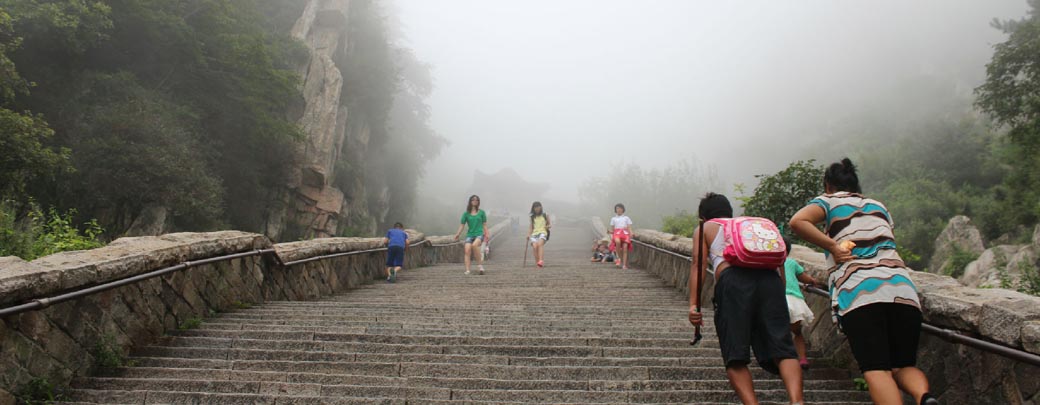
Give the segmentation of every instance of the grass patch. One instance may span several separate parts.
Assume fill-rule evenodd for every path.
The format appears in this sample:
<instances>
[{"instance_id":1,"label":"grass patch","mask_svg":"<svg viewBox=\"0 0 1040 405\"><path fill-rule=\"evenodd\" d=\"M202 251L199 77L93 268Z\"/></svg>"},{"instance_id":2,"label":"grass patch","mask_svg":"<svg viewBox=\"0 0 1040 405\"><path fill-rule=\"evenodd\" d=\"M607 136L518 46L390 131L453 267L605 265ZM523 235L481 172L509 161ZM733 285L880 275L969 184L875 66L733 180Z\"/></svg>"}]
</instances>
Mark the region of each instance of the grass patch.
<instances>
[{"instance_id":1,"label":"grass patch","mask_svg":"<svg viewBox=\"0 0 1040 405\"><path fill-rule=\"evenodd\" d=\"M201 326L202 322L202 318L198 317L193 317L186 320L180 325L178 326L178 330L186 330L195 329Z\"/></svg>"},{"instance_id":2,"label":"grass patch","mask_svg":"<svg viewBox=\"0 0 1040 405\"><path fill-rule=\"evenodd\" d=\"M942 270L943 274L959 279L964 273L967 266L979 258L979 254L962 249L954 244L952 253L949 260Z\"/></svg>"},{"instance_id":3,"label":"grass patch","mask_svg":"<svg viewBox=\"0 0 1040 405\"><path fill-rule=\"evenodd\" d=\"M37 405L52 404L56 402L65 401L69 398L57 387L46 379L42 378L34 378L21 388L16 396L19 404L32 405Z\"/></svg>"},{"instance_id":4,"label":"grass patch","mask_svg":"<svg viewBox=\"0 0 1040 405\"><path fill-rule=\"evenodd\" d=\"M864 378L860 377L861 378L854 378L853 381L856 390L861 391L867 391L869 390L869 386L867 382Z\"/></svg>"},{"instance_id":5,"label":"grass patch","mask_svg":"<svg viewBox=\"0 0 1040 405\"><path fill-rule=\"evenodd\" d=\"M105 335L95 345L91 353L94 357L96 362L95 364L98 369L113 369L123 367L133 367L133 362L128 360L124 354L121 346L112 335Z\"/></svg>"}]
</instances>

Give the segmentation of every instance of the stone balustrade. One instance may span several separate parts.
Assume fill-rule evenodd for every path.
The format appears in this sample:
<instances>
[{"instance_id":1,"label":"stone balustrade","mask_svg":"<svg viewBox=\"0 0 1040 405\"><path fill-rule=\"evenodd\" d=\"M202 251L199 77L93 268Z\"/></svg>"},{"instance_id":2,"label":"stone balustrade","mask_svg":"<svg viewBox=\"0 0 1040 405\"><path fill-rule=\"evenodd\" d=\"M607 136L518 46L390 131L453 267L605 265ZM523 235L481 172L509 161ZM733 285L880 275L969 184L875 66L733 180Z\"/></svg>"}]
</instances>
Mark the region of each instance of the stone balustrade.
<instances>
[{"instance_id":1,"label":"stone balustrade","mask_svg":"<svg viewBox=\"0 0 1040 405\"><path fill-rule=\"evenodd\" d=\"M132 347L151 343L168 331L191 327L212 314L274 300L310 300L347 290L384 277L385 252L377 249L382 247L382 238L327 238L275 244L263 235L236 231L178 233L159 236L122 238L98 249L57 253L28 262L14 257L0 258L0 308L7 307L149 272L183 263L243 252L272 249L273 253L192 266L184 270L0 319L0 405L13 401L12 394L33 380L43 379L58 386L66 385L73 377L95 372L99 364L124 357ZM422 242L407 249L405 271L441 262L460 262L463 257L463 247L450 236L429 237L409 229L411 243ZM281 263L339 253L369 251L286 266ZM505 231L510 221L504 220L490 228L493 236Z\"/></svg>"}]
</instances>

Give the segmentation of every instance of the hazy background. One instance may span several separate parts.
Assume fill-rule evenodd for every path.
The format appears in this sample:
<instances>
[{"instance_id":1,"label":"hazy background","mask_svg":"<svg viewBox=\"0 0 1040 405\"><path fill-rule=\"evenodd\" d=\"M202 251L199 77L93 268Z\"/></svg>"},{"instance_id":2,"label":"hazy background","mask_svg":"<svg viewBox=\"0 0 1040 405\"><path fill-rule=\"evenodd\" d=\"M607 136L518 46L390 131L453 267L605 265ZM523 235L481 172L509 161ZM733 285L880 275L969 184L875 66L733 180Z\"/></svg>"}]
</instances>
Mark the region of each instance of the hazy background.
<instances>
[{"instance_id":1,"label":"hazy background","mask_svg":"<svg viewBox=\"0 0 1040 405\"><path fill-rule=\"evenodd\" d=\"M550 183L547 198L577 201L579 185L589 177L606 175L614 162L630 162L645 168L660 168L690 159L718 168L719 182L729 193L734 183L754 184L753 174L777 171L792 160L807 157L829 125L867 109L903 102L914 108L914 83L921 81L953 82L957 93L967 99L982 80L994 45L1006 36L989 25L993 19L1021 18L1027 11L1025 0L949 1L767 1L753 2L569 0L565 1L397 0L394 4L407 43L421 60L433 65L432 126L452 143L428 168L419 196L463 205L475 169L488 173L511 167L528 180ZM740 150L754 155L743 168L730 168L720 163Z\"/></svg>"}]
</instances>

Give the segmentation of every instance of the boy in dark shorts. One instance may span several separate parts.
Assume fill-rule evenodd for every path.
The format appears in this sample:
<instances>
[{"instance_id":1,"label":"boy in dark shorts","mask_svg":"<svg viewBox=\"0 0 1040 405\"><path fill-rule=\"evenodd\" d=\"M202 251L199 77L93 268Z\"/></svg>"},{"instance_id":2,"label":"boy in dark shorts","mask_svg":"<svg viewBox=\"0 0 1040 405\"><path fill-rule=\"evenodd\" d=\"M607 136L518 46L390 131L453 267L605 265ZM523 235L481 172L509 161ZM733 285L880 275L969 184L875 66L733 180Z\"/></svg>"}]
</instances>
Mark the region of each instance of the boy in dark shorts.
<instances>
[{"instance_id":1,"label":"boy in dark shorts","mask_svg":"<svg viewBox=\"0 0 1040 405\"><path fill-rule=\"evenodd\" d=\"M401 270L404 262L404 257L408 244L408 236L404 229L403 225L399 222L394 224L394 227L388 231L383 242L388 248L387 260L386 264L387 282L392 283L396 283L397 272Z\"/></svg>"},{"instance_id":2,"label":"boy in dark shorts","mask_svg":"<svg viewBox=\"0 0 1040 405\"><path fill-rule=\"evenodd\" d=\"M732 216L732 209L727 197L709 192L700 202L699 211L701 226L695 229L693 243L694 260L692 264L690 280L691 301L689 320L695 327L703 324L702 314L697 310L693 292L699 290L697 271L704 272L710 263L715 272L714 320L728 379L743 404L758 404L749 367L752 349L760 366L767 371L781 376L791 404L803 404L802 370L799 365L789 326L789 318L785 294L785 282L778 270L744 268L730 265L722 255L727 243L723 223ZM703 260L698 260L698 249L703 249Z\"/></svg>"}]
</instances>

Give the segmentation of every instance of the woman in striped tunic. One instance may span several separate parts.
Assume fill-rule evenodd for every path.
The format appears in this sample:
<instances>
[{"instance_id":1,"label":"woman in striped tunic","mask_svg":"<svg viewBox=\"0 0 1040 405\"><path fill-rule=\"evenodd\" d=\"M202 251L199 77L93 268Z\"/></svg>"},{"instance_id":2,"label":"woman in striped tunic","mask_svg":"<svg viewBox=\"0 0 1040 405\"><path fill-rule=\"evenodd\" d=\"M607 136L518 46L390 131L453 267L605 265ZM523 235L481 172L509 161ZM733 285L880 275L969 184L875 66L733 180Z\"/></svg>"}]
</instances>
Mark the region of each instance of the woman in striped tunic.
<instances>
[{"instance_id":1,"label":"woman in striped tunic","mask_svg":"<svg viewBox=\"0 0 1040 405\"><path fill-rule=\"evenodd\" d=\"M828 166L824 176L825 194L814 199L791 219L790 226L799 237L826 250L831 267L828 282L834 319L848 338L849 345L868 383L871 397L876 404L902 404L900 387L921 404L938 404L929 392L928 380L922 371L916 367L916 356L922 320L919 298L908 269L896 251L892 219L882 202L862 196L856 169L848 158ZM823 232L816 227L823 224Z\"/></svg>"}]
</instances>

